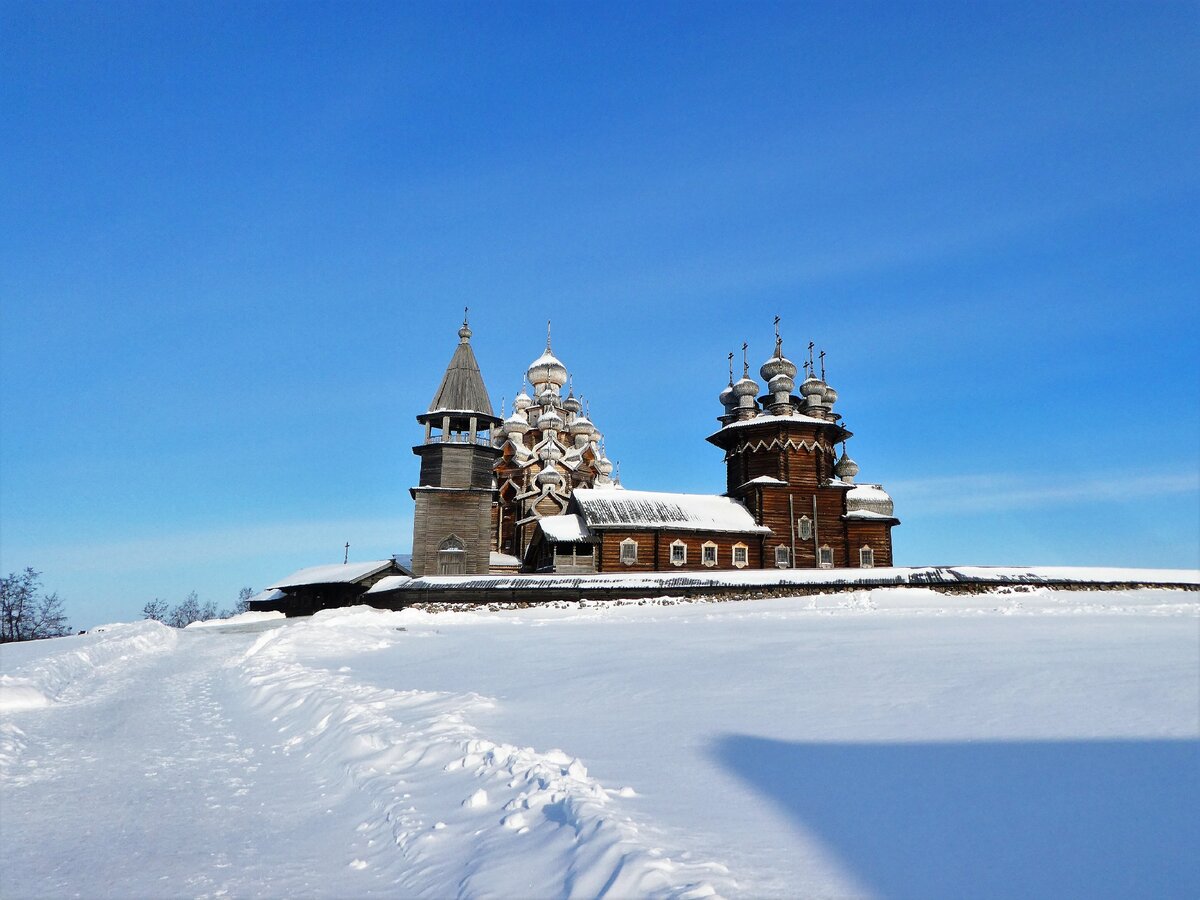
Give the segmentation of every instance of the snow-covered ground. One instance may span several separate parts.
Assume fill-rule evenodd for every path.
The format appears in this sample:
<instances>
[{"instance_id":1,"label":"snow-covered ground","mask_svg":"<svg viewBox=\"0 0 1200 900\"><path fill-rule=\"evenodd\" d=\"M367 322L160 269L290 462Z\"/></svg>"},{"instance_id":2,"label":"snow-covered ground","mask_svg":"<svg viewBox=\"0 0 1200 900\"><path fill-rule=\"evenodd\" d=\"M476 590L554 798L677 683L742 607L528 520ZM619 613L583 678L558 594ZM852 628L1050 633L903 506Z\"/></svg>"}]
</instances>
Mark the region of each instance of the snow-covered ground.
<instances>
[{"instance_id":1,"label":"snow-covered ground","mask_svg":"<svg viewBox=\"0 0 1200 900\"><path fill-rule=\"evenodd\" d=\"M945 596L915 587L801 598L675 605L649 602L439 614L348 609L294 621L261 614L177 632L152 622L112 626L82 636L0 648L0 896L369 896L483 897L708 896L1063 897L1200 896L1200 594L1180 591L1057 592L1042 588L972 596Z\"/></svg>"}]
</instances>

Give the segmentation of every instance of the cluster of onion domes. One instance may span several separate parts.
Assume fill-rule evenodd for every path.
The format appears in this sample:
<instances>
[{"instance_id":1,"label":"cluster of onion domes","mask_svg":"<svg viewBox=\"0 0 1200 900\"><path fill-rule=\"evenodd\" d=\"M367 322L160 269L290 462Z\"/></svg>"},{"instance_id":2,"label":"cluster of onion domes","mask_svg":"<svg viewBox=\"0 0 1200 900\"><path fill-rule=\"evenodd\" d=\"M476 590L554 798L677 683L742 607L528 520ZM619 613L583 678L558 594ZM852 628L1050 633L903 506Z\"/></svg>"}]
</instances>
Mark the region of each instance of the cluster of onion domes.
<instances>
[{"instance_id":1,"label":"cluster of onion domes","mask_svg":"<svg viewBox=\"0 0 1200 900\"><path fill-rule=\"evenodd\" d=\"M548 336L546 350L528 366L525 379L532 389L528 392L524 385L513 401L513 411L495 431L495 445L503 447L510 443L520 466L535 466L527 475L537 487L558 491L571 485L563 470L576 473L574 481L592 486L607 486L614 467L604 454L601 434L584 410L584 403L570 387L566 398L560 393L570 380L566 366L553 354ZM590 466L584 463L590 457Z\"/></svg>"},{"instance_id":2,"label":"cluster of onion domes","mask_svg":"<svg viewBox=\"0 0 1200 900\"><path fill-rule=\"evenodd\" d=\"M765 384L766 392L760 396L760 384L750 377L748 363L743 359L743 377L735 383L731 368L729 382L718 398L725 412L719 419L724 424L754 418L762 414L781 416L804 415L815 418L834 420L838 418L831 410L838 397L837 392L824 380L822 363L822 374L819 378L811 359L804 364L806 378L797 388L796 379L799 370L796 364L783 354L782 340L777 331L774 354L760 366L759 374Z\"/></svg>"}]
</instances>

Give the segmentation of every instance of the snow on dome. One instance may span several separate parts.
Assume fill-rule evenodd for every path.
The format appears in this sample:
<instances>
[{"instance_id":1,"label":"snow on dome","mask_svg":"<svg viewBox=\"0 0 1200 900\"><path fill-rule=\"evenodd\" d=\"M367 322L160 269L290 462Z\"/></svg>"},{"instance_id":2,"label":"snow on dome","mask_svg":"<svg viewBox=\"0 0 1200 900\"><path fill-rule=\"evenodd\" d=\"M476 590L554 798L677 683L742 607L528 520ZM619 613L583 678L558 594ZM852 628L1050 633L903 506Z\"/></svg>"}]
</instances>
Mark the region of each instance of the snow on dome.
<instances>
[{"instance_id":1,"label":"snow on dome","mask_svg":"<svg viewBox=\"0 0 1200 900\"><path fill-rule=\"evenodd\" d=\"M514 413L504 420L503 426L505 434L512 433L524 434L530 429L530 425L526 416L520 415L516 410Z\"/></svg>"},{"instance_id":2,"label":"snow on dome","mask_svg":"<svg viewBox=\"0 0 1200 900\"><path fill-rule=\"evenodd\" d=\"M832 406L835 404L838 398L838 393L834 388L826 383L823 392L824 401L827 405Z\"/></svg>"},{"instance_id":3,"label":"snow on dome","mask_svg":"<svg viewBox=\"0 0 1200 900\"><path fill-rule=\"evenodd\" d=\"M594 430L594 426L588 417L584 415L578 415L573 421L570 427L571 434L576 435L582 434L585 435L591 434Z\"/></svg>"},{"instance_id":4,"label":"snow on dome","mask_svg":"<svg viewBox=\"0 0 1200 900\"><path fill-rule=\"evenodd\" d=\"M559 431L563 429L564 422L562 418L559 414L552 406L543 410L537 420L537 428L542 431L551 430Z\"/></svg>"},{"instance_id":5,"label":"snow on dome","mask_svg":"<svg viewBox=\"0 0 1200 900\"><path fill-rule=\"evenodd\" d=\"M729 408L736 405L737 399L733 388L733 384L729 383L720 393L718 399L722 406Z\"/></svg>"},{"instance_id":6,"label":"snow on dome","mask_svg":"<svg viewBox=\"0 0 1200 900\"><path fill-rule=\"evenodd\" d=\"M783 356L777 345L776 354L766 361L760 368L760 375L766 382L783 373L793 380L798 371L796 365L790 360Z\"/></svg>"},{"instance_id":7,"label":"snow on dome","mask_svg":"<svg viewBox=\"0 0 1200 900\"><path fill-rule=\"evenodd\" d=\"M807 398L814 395L823 398L825 390L827 386L821 379L814 375L810 374L800 386L800 393Z\"/></svg>"},{"instance_id":8,"label":"snow on dome","mask_svg":"<svg viewBox=\"0 0 1200 900\"><path fill-rule=\"evenodd\" d=\"M554 356L548 346L546 351L531 363L527 371L527 378L536 389L548 384L560 389L567 381L567 371L563 363Z\"/></svg>"},{"instance_id":9,"label":"snow on dome","mask_svg":"<svg viewBox=\"0 0 1200 900\"><path fill-rule=\"evenodd\" d=\"M547 460L544 468L538 474L535 480L538 486L542 487L551 486L559 486L563 484L565 479L552 460Z\"/></svg>"},{"instance_id":10,"label":"snow on dome","mask_svg":"<svg viewBox=\"0 0 1200 900\"><path fill-rule=\"evenodd\" d=\"M574 396L572 391L562 402L563 407L568 413L577 414L582 410L582 404L579 399Z\"/></svg>"},{"instance_id":11,"label":"snow on dome","mask_svg":"<svg viewBox=\"0 0 1200 900\"><path fill-rule=\"evenodd\" d=\"M514 399L513 402L514 411L525 411L532 403L532 399L523 388Z\"/></svg>"},{"instance_id":12,"label":"snow on dome","mask_svg":"<svg viewBox=\"0 0 1200 900\"><path fill-rule=\"evenodd\" d=\"M756 398L759 392L759 384L748 376L744 376L731 386L736 397L740 398L747 397Z\"/></svg>"},{"instance_id":13,"label":"snow on dome","mask_svg":"<svg viewBox=\"0 0 1200 900\"><path fill-rule=\"evenodd\" d=\"M768 389L771 394L790 394L795 387L794 379L785 372L780 372L771 378L768 383Z\"/></svg>"}]
</instances>

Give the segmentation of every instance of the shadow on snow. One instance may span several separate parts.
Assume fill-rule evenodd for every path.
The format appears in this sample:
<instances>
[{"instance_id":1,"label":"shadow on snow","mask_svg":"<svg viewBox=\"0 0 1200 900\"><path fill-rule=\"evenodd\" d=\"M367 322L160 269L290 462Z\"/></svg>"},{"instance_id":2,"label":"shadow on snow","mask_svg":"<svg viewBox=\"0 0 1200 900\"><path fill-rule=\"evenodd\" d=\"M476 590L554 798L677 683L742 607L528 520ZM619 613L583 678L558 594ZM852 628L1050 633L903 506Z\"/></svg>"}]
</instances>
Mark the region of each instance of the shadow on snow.
<instances>
[{"instance_id":1,"label":"shadow on snow","mask_svg":"<svg viewBox=\"0 0 1200 900\"><path fill-rule=\"evenodd\" d=\"M795 822L827 842L847 868L872 890L889 897L1200 897L1200 741L1182 740L972 742L966 743L792 743L745 735L725 735L716 740L711 752L717 761L774 803Z\"/></svg>"}]
</instances>

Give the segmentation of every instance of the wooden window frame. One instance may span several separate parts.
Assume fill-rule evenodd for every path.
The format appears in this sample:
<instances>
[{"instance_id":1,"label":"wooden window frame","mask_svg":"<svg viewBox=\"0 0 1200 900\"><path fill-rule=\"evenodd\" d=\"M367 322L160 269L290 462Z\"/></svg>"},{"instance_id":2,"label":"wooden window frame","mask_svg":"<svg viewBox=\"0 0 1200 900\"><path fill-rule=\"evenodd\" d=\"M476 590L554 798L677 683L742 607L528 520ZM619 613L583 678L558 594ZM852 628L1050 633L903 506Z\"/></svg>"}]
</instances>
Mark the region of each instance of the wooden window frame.
<instances>
[{"instance_id":1,"label":"wooden window frame","mask_svg":"<svg viewBox=\"0 0 1200 900\"><path fill-rule=\"evenodd\" d=\"M687 542L677 539L670 544L670 553L669 560L672 565L677 566L681 566L687 564L688 552ZM681 558L677 560L675 556L676 547L682 550Z\"/></svg>"},{"instance_id":2,"label":"wooden window frame","mask_svg":"<svg viewBox=\"0 0 1200 900\"><path fill-rule=\"evenodd\" d=\"M711 540L703 544L701 548L701 562L706 567L716 567L719 563L719 545ZM708 550L712 549L711 559L708 558Z\"/></svg>"},{"instance_id":3,"label":"wooden window frame","mask_svg":"<svg viewBox=\"0 0 1200 900\"><path fill-rule=\"evenodd\" d=\"M811 540L813 536L813 524L811 519L806 515L799 518L796 522L796 526L797 536L799 540L806 541Z\"/></svg>"},{"instance_id":4,"label":"wooden window frame","mask_svg":"<svg viewBox=\"0 0 1200 900\"><path fill-rule=\"evenodd\" d=\"M874 553L873 548L869 545L863 545L859 550L859 560L860 568L874 568Z\"/></svg>"},{"instance_id":5,"label":"wooden window frame","mask_svg":"<svg viewBox=\"0 0 1200 900\"><path fill-rule=\"evenodd\" d=\"M775 557L775 566L778 568L789 568L791 564L790 551L787 546L781 544L774 547Z\"/></svg>"},{"instance_id":6,"label":"wooden window frame","mask_svg":"<svg viewBox=\"0 0 1200 900\"><path fill-rule=\"evenodd\" d=\"M818 562L818 567L824 569L830 569L834 568L833 550L831 546L827 544L821 546L818 550L817 558Z\"/></svg>"},{"instance_id":7,"label":"wooden window frame","mask_svg":"<svg viewBox=\"0 0 1200 900\"><path fill-rule=\"evenodd\" d=\"M740 569L748 566L749 562L748 545L742 542L734 543L731 549L731 560L733 567ZM742 560L739 563L739 549L741 553Z\"/></svg>"},{"instance_id":8,"label":"wooden window frame","mask_svg":"<svg viewBox=\"0 0 1200 900\"><path fill-rule=\"evenodd\" d=\"M619 560L622 565L636 565L638 561L638 542L632 538L626 538L621 541L619 545ZM626 547L632 547L632 558L627 558Z\"/></svg>"}]
</instances>

